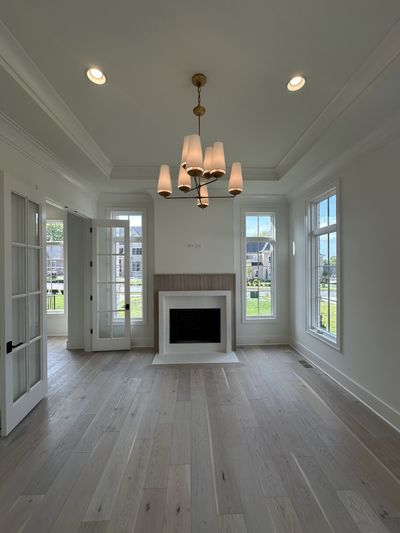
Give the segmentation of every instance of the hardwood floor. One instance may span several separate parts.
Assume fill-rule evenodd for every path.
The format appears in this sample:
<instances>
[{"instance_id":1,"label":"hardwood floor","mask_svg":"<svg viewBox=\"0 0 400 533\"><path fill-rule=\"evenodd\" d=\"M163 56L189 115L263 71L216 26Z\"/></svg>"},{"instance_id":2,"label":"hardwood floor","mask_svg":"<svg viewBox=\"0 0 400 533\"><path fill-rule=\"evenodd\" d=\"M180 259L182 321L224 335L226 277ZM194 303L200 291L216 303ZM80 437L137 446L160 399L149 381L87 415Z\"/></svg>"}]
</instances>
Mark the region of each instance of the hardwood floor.
<instances>
[{"instance_id":1,"label":"hardwood floor","mask_svg":"<svg viewBox=\"0 0 400 533\"><path fill-rule=\"evenodd\" d=\"M49 342L49 395L8 437L0 440L0 531L26 533L111 533L301 533L400 532L400 435L316 369L303 367L299 362L300 357L288 347L248 347L237 350L241 365L151 367L152 353L148 350L113 353L86 354L66 351L63 340L52 338Z\"/></svg>"}]
</instances>

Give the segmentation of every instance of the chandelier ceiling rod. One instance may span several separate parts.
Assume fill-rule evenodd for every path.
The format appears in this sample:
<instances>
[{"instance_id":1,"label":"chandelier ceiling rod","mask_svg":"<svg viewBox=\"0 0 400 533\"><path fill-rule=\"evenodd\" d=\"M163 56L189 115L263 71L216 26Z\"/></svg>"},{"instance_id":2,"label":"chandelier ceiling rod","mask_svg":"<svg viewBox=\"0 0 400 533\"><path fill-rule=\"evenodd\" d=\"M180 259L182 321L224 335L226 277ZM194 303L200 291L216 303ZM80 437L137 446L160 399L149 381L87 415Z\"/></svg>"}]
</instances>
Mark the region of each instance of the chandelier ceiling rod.
<instances>
[{"instance_id":1,"label":"chandelier ceiling rod","mask_svg":"<svg viewBox=\"0 0 400 533\"><path fill-rule=\"evenodd\" d=\"M196 191L196 195L182 196L173 196L169 165L161 165L158 186L158 193L166 199L197 199L197 206L203 209L209 206L209 198L232 199L243 191L243 182L241 164L235 161L232 165L228 188L229 195L209 195L208 186L224 176L226 171L224 150L222 142L215 142L213 147L207 147L203 158L201 142L201 118L207 110L201 103L201 89L207 82L207 77L201 73L192 75L192 83L197 89L197 104L192 110L198 121L198 134L188 135L184 139L178 182L178 189L185 194ZM194 186L192 186L191 178L193 178Z\"/></svg>"}]
</instances>

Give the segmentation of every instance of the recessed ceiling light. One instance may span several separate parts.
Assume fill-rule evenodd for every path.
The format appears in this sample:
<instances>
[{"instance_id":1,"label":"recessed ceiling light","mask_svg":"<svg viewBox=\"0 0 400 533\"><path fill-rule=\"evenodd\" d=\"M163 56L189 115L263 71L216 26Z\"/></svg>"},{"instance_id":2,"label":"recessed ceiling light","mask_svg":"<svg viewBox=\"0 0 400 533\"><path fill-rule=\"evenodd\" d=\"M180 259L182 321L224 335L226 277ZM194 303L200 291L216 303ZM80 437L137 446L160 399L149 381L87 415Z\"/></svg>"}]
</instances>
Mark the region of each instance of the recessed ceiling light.
<instances>
[{"instance_id":1,"label":"recessed ceiling light","mask_svg":"<svg viewBox=\"0 0 400 533\"><path fill-rule=\"evenodd\" d=\"M92 68L88 68L86 71L86 75L89 80L94 83L100 85L102 85L106 83L106 76L100 69L93 67Z\"/></svg>"},{"instance_id":2,"label":"recessed ceiling light","mask_svg":"<svg viewBox=\"0 0 400 533\"><path fill-rule=\"evenodd\" d=\"M289 80L287 84L287 89L292 92L300 90L305 85L306 81L305 77L298 75Z\"/></svg>"}]
</instances>

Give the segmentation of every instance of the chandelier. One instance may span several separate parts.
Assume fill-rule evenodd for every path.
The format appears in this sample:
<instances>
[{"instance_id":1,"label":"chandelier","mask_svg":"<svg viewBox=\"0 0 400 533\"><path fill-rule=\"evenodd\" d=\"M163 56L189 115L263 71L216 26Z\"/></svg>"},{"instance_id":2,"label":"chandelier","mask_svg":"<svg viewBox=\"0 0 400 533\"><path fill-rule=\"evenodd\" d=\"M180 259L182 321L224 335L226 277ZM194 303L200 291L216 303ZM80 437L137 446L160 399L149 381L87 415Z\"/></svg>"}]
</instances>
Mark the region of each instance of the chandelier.
<instances>
[{"instance_id":1,"label":"chandelier","mask_svg":"<svg viewBox=\"0 0 400 533\"><path fill-rule=\"evenodd\" d=\"M226 172L226 167L223 143L218 141L206 148L203 159L200 123L202 117L206 111L205 107L201 105L201 88L207 83L207 77L201 73L193 74L192 83L197 88L198 102L192 111L198 120L198 133L190 135L184 137L181 162L179 167L178 188L182 193L194 193L185 195L172 196L172 188L170 168L165 164L161 165L158 183L158 194L167 199L196 199L198 208L204 209L209 206L209 198L233 198L243 191L243 183L241 163L235 161L232 165L228 186L229 195L209 195L208 186L223 177Z\"/></svg>"}]
</instances>

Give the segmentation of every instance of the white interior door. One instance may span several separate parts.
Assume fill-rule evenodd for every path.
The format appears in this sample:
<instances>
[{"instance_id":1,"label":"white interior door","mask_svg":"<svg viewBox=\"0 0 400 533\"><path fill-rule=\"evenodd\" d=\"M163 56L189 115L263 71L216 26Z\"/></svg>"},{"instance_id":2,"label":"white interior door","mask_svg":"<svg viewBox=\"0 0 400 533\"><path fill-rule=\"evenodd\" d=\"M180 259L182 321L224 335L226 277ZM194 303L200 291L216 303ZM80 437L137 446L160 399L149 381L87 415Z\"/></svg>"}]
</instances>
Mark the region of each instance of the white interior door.
<instances>
[{"instance_id":1,"label":"white interior door","mask_svg":"<svg viewBox=\"0 0 400 533\"><path fill-rule=\"evenodd\" d=\"M128 350L131 344L130 333L130 251L129 221L119 220L95 220L93 224L93 296L93 310L92 315L93 329L92 347L94 351L109 350Z\"/></svg>"},{"instance_id":2,"label":"white interior door","mask_svg":"<svg viewBox=\"0 0 400 533\"><path fill-rule=\"evenodd\" d=\"M45 290L43 240L44 216L43 209L44 201L23 184L6 176L0 178L1 199L3 215L0 246L2 259L1 263L0 298L3 313L0 313L1 331L1 357L0 378L1 400L1 435L7 435L33 408L47 393L47 346L45 332L44 296Z\"/></svg>"}]
</instances>

